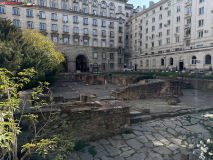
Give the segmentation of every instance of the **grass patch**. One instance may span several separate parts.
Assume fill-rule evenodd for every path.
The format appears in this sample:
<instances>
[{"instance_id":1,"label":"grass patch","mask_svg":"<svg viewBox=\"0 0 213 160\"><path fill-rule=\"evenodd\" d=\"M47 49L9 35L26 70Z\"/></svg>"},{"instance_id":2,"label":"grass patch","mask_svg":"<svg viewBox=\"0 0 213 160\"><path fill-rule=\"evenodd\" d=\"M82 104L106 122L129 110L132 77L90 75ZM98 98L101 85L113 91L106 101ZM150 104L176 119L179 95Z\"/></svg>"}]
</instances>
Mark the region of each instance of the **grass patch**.
<instances>
[{"instance_id":1,"label":"grass patch","mask_svg":"<svg viewBox=\"0 0 213 160\"><path fill-rule=\"evenodd\" d=\"M125 130L125 134L129 134L133 133L133 134L135 133L131 130L127 130L126 132Z\"/></svg>"},{"instance_id":2,"label":"grass patch","mask_svg":"<svg viewBox=\"0 0 213 160\"><path fill-rule=\"evenodd\" d=\"M95 146L91 146L90 148L89 146L88 152L94 157L97 153L96 149L95 151Z\"/></svg>"},{"instance_id":3,"label":"grass patch","mask_svg":"<svg viewBox=\"0 0 213 160\"><path fill-rule=\"evenodd\" d=\"M75 142L75 145L74 150L78 151L83 149L85 147L90 145L86 143L77 142L76 144Z\"/></svg>"}]
</instances>

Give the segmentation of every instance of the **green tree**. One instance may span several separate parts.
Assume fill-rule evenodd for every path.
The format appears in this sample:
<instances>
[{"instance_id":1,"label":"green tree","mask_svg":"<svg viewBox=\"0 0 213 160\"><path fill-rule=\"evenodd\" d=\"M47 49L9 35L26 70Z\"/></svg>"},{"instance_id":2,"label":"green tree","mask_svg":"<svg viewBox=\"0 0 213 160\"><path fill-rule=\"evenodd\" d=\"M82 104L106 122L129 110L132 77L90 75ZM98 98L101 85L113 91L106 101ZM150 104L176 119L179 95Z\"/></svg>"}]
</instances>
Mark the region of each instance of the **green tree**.
<instances>
[{"instance_id":1,"label":"green tree","mask_svg":"<svg viewBox=\"0 0 213 160\"><path fill-rule=\"evenodd\" d=\"M57 112L54 113L50 112L47 117L45 117L43 121L43 125L38 125L38 116L33 114L24 114L24 106L19 107L19 102L22 100L17 96L18 89L23 88L25 84L29 83L31 78L35 75L35 69L26 69L22 72L17 73L19 77L13 77L13 73L5 69L0 69L0 78L1 86L0 84L1 93L6 94L6 98L3 98L0 102L0 151L3 151L0 154L0 159L4 159L15 160L21 159L22 160L29 159L31 155L36 154L41 155L45 158L49 153L51 151L57 151L58 155L54 158L58 160L65 158L67 154L70 154L70 152L73 148L74 144L72 141L72 137L68 134L65 133L68 128L67 120L60 120L60 114ZM21 122L26 118L30 120L30 121L33 126L33 138L27 143L22 146L22 150L23 156L18 158L18 147L17 137L22 131L20 127ZM44 88L48 89L49 83L46 82L42 83L41 82L39 87L33 89L32 95L34 100L38 99L38 95L42 95L43 90ZM49 105L44 102L35 102L35 109L39 109L39 106L44 105ZM18 112L22 113L19 119L14 117L14 112ZM51 102L50 106L52 109L53 102ZM50 96L51 100L54 97ZM63 131L63 134L58 131Z\"/></svg>"}]
</instances>

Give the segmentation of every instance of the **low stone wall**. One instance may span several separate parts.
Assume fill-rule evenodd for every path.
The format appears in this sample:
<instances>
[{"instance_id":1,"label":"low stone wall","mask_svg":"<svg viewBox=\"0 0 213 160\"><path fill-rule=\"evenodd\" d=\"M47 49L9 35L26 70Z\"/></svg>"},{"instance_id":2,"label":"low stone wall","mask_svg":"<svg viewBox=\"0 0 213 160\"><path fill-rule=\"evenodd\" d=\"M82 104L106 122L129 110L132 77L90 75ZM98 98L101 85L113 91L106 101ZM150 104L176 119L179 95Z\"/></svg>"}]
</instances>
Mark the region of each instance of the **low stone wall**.
<instances>
[{"instance_id":1,"label":"low stone wall","mask_svg":"<svg viewBox=\"0 0 213 160\"><path fill-rule=\"evenodd\" d=\"M116 91L112 91L112 95L120 99L139 99L152 98L156 98L161 96L172 95L182 96L183 94L179 85L181 85L185 87L186 88L190 88L190 84L188 83L184 84L184 82L175 81L161 80L150 80L149 82L145 83L141 83L130 85L128 85L128 87L121 89L117 89Z\"/></svg>"},{"instance_id":2,"label":"low stone wall","mask_svg":"<svg viewBox=\"0 0 213 160\"><path fill-rule=\"evenodd\" d=\"M179 81L180 84L185 84L182 82L186 82L191 84L191 88L192 88L205 91L213 91L213 80L205 79L188 78L182 77L170 77L156 76L156 78L161 79L167 79ZM182 87L184 87L183 85Z\"/></svg>"},{"instance_id":3,"label":"low stone wall","mask_svg":"<svg viewBox=\"0 0 213 160\"><path fill-rule=\"evenodd\" d=\"M118 85L116 84L121 84L125 86L129 84L132 84L134 80L132 76L125 76L117 75L113 75L112 78L112 84Z\"/></svg>"}]
</instances>

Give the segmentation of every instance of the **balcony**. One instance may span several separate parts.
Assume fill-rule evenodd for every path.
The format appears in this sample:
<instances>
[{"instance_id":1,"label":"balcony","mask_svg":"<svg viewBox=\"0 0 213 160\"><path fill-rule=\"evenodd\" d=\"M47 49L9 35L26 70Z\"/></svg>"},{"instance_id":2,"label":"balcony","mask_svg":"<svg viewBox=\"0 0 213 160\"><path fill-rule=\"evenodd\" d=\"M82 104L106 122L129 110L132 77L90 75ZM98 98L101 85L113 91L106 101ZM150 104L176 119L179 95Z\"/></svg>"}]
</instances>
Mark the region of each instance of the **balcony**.
<instances>
[{"instance_id":1,"label":"balcony","mask_svg":"<svg viewBox=\"0 0 213 160\"><path fill-rule=\"evenodd\" d=\"M188 39L192 36L189 34L185 35L184 34L184 39Z\"/></svg>"},{"instance_id":2,"label":"balcony","mask_svg":"<svg viewBox=\"0 0 213 160\"><path fill-rule=\"evenodd\" d=\"M186 28L190 28L191 26L191 24L187 24L183 27Z\"/></svg>"},{"instance_id":3,"label":"balcony","mask_svg":"<svg viewBox=\"0 0 213 160\"><path fill-rule=\"evenodd\" d=\"M185 3L185 7L191 6L193 4L191 3L193 2L189 1Z\"/></svg>"},{"instance_id":4,"label":"balcony","mask_svg":"<svg viewBox=\"0 0 213 160\"><path fill-rule=\"evenodd\" d=\"M193 15L191 14L193 13L189 12L185 14L185 18L190 17Z\"/></svg>"}]
</instances>

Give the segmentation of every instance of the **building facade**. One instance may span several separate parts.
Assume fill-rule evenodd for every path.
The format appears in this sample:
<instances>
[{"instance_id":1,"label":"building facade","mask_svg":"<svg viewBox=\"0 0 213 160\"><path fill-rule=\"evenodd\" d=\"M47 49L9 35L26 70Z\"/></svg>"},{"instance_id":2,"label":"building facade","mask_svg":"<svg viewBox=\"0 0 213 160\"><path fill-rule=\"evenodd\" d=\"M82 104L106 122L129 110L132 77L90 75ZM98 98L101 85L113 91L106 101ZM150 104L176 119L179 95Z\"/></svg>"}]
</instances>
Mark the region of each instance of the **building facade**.
<instances>
[{"instance_id":1,"label":"building facade","mask_svg":"<svg viewBox=\"0 0 213 160\"><path fill-rule=\"evenodd\" d=\"M127 4L127 0L107 0L103 1L91 0L31 0L29 1L35 5L32 7L24 7L23 5L7 4L0 6L0 17L11 19L16 26L23 30L30 28L34 29L47 36L55 42L57 50L64 54L67 62L65 66L67 72L73 72L77 70L82 72L95 71L110 71L122 69L127 61L128 56L125 55L126 33L128 26L128 21L130 17L130 13L133 8L133 5ZM20 3L27 3L26 0L21 0Z\"/></svg>"},{"instance_id":2,"label":"building facade","mask_svg":"<svg viewBox=\"0 0 213 160\"><path fill-rule=\"evenodd\" d=\"M130 37L127 45L128 45L130 56L129 61L129 65L141 70L163 70L172 69L192 71L196 69L206 71L212 66L213 60L213 0L162 0L155 4L151 2L149 8L145 9L139 13L130 18L129 23Z\"/></svg>"}]
</instances>

